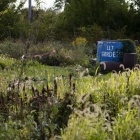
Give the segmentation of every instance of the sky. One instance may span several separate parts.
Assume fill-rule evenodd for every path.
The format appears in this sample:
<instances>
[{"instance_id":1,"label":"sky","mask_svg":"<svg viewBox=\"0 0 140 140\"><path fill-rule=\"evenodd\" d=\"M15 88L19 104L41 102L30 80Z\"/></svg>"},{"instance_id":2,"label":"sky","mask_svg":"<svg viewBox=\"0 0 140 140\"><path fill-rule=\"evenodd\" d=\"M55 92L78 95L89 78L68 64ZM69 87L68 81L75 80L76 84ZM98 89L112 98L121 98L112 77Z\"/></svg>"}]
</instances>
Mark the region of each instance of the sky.
<instances>
[{"instance_id":1,"label":"sky","mask_svg":"<svg viewBox=\"0 0 140 140\"><path fill-rule=\"evenodd\" d=\"M40 6L41 4L41 8L46 9L47 9L53 6L53 5L55 1L56 0L40 0L41 2ZM31 0L32 6L35 6L36 5L35 0ZM29 0L27 0L24 6L25 7L27 8L28 6ZM19 2L21 1L19 0L18 0Z\"/></svg>"}]
</instances>

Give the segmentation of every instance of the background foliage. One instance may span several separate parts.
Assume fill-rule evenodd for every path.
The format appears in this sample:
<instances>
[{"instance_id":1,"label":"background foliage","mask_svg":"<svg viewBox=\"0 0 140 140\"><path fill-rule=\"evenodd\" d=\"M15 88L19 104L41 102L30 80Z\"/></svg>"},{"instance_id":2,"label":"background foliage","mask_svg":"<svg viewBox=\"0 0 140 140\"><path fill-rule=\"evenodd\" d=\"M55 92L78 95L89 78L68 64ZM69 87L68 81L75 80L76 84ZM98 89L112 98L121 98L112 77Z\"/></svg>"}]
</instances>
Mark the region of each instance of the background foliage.
<instances>
[{"instance_id":1,"label":"background foliage","mask_svg":"<svg viewBox=\"0 0 140 140\"><path fill-rule=\"evenodd\" d=\"M74 0L65 0L67 1L60 0L56 0L53 8L49 9L41 9L40 5L38 0L37 2L37 7L32 7L32 12L33 16L32 20L32 24L29 23L28 18L28 9L23 7L26 0L22 0L17 7L15 4L16 0L10 1L1 0L0 7L0 39L2 40L8 37L19 39L19 38L26 39L30 37L34 42L38 42L54 40L68 41L72 41L75 37L80 36L85 37L89 41L95 42L103 38L106 39L111 39L130 38L134 39L139 40L140 31L139 27L140 21L139 19L140 13L139 7L140 8L138 0L134 0L127 2L124 0L105 0L107 1L102 0L98 1L99 0L82 0L78 1ZM59 11L62 6L63 10Z\"/></svg>"}]
</instances>

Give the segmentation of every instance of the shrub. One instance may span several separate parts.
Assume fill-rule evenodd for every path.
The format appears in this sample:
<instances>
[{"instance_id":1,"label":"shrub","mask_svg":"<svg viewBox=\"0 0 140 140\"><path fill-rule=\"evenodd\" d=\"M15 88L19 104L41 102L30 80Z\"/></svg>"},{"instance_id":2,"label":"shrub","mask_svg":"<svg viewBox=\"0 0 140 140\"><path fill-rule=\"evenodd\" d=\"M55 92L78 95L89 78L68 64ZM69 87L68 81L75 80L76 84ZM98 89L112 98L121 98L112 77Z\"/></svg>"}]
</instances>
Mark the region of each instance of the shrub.
<instances>
[{"instance_id":1,"label":"shrub","mask_svg":"<svg viewBox=\"0 0 140 140\"><path fill-rule=\"evenodd\" d=\"M123 58L123 54L126 53L135 53L136 52L136 48L135 44L132 40L128 39L123 39L118 41L121 41L123 46L122 47L120 50L120 60L124 59Z\"/></svg>"},{"instance_id":2,"label":"shrub","mask_svg":"<svg viewBox=\"0 0 140 140\"><path fill-rule=\"evenodd\" d=\"M121 40L121 41L123 45L122 49L121 47L121 52L126 53L135 53L136 52L135 47L136 47L134 42L132 40L128 39L125 39Z\"/></svg>"},{"instance_id":3,"label":"shrub","mask_svg":"<svg viewBox=\"0 0 140 140\"><path fill-rule=\"evenodd\" d=\"M87 43L87 42L86 38L80 37L78 37L72 42L73 46L78 47L83 47L81 46L85 47Z\"/></svg>"},{"instance_id":4,"label":"shrub","mask_svg":"<svg viewBox=\"0 0 140 140\"><path fill-rule=\"evenodd\" d=\"M104 38L104 32L102 28L101 27L101 26L96 25L98 24L92 24L94 25L79 28L79 32L80 30L79 34L82 36L86 37L89 42L96 42L101 39Z\"/></svg>"},{"instance_id":5,"label":"shrub","mask_svg":"<svg viewBox=\"0 0 140 140\"><path fill-rule=\"evenodd\" d=\"M13 58L20 58L24 53L24 49L25 47L23 43L19 42L15 42L11 40L5 40L4 42L0 43L0 54L5 54Z\"/></svg>"},{"instance_id":6,"label":"shrub","mask_svg":"<svg viewBox=\"0 0 140 140\"><path fill-rule=\"evenodd\" d=\"M68 43L52 42L48 42L48 43L43 45L41 44L34 45L34 46L29 49L29 54L30 52L31 56L38 55L40 55L41 59L39 59L39 63L40 62L44 64L51 65L72 65L79 64L83 66L84 65L88 65L89 58L88 57L85 53L83 49L80 48L82 47L74 47L70 44Z\"/></svg>"}]
</instances>

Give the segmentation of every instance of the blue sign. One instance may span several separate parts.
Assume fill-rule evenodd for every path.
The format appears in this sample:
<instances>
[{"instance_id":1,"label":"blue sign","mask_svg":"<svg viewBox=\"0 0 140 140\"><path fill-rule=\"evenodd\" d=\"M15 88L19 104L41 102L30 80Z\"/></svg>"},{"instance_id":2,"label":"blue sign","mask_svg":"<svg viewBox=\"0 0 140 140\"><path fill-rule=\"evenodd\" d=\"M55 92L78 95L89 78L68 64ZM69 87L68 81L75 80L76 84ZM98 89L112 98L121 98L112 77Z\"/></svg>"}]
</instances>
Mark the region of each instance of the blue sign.
<instances>
[{"instance_id":1,"label":"blue sign","mask_svg":"<svg viewBox=\"0 0 140 140\"><path fill-rule=\"evenodd\" d=\"M109 40L105 41L98 41L97 44L98 42L97 47L97 60L98 62L107 61L114 61L119 62L120 60L120 56L119 58L120 54L120 49L121 49L123 45L122 46L122 42L114 40Z\"/></svg>"}]
</instances>

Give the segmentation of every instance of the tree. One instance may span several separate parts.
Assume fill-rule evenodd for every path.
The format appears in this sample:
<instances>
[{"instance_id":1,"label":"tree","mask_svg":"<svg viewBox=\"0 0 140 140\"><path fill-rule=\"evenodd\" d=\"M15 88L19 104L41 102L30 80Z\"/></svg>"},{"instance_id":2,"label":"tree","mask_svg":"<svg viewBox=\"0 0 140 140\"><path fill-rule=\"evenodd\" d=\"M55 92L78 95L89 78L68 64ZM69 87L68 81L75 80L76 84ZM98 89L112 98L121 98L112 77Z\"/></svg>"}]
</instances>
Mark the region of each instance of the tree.
<instances>
[{"instance_id":1,"label":"tree","mask_svg":"<svg viewBox=\"0 0 140 140\"><path fill-rule=\"evenodd\" d=\"M134 0L134 4L138 12L140 12L140 1L138 0Z\"/></svg>"},{"instance_id":2,"label":"tree","mask_svg":"<svg viewBox=\"0 0 140 140\"><path fill-rule=\"evenodd\" d=\"M15 4L15 2L18 0L1 0L0 5L0 34L1 32L0 37L0 39L3 39L9 36L14 37L18 36L17 30L18 31L17 23L19 20L19 11L23 6L23 5L25 2L25 0L21 1L21 2L18 6L17 8Z\"/></svg>"},{"instance_id":3,"label":"tree","mask_svg":"<svg viewBox=\"0 0 140 140\"><path fill-rule=\"evenodd\" d=\"M71 0L55 0L55 6L56 10L59 10L63 8L63 7L67 7L65 6L70 3Z\"/></svg>"},{"instance_id":4,"label":"tree","mask_svg":"<svg viewBox=\"0 0 140 140\"><path fill-rule=\"evenodd\" d=\"M5 9L9 8L11 3L13 4L13 3L17 1L18 0L9 0L11 1L7 0L0 0L0 12L5 10Z\"/></svg>"},{"instance_id":5,"label":"tree","mask_svg":"<svg viewBox=\"0 0 140 140\"><path fill-rule=\"evenodd\" d=\"M127 31L129 36L135 39L139 39L140 33L140 25L139 27L140 23L140 1L138 0L133 0L129 1L129 14L128 18L129 16L128 29L127 27L128 31Z\"/></svg>"},{"instance_id":6,"label":"tree","mask_svg":"<svg viewBox=\"0 0 140 140\"><path fill-rule=\"evenodd\" d=\"M128 4L124 1L126 0L64 0L56 0L56 3L62 6L62 4L65 5L63 13L63 27L67 28L68 30L73 31L74 28L78 28L83 26L87 26L91 25L96 24L102 27L106 30L110 29L117 30L122 28L127 25L128 17Z\"/></svg>"}]
</instances>

